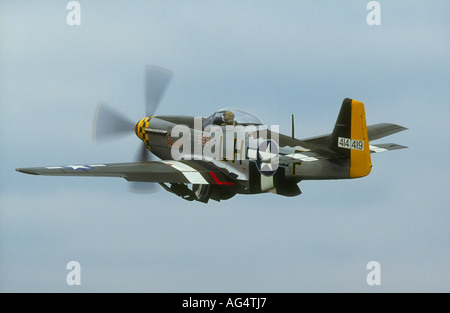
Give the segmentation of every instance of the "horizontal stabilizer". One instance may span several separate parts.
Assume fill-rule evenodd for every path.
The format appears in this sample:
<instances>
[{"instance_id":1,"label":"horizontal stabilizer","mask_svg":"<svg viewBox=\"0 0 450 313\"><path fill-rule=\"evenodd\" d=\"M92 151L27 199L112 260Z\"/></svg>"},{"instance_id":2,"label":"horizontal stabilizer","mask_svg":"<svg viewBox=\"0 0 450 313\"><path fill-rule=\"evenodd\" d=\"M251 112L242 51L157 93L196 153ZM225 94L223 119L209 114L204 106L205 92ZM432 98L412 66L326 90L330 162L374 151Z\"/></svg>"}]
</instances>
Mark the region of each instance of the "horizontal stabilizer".
<instances>
[{"instance_id":1,"label":"horizontal stabilizer","mask_svg":"<svg viewBox=\"0 0 450 313\"><path fill-rule=\"evenodd\" d=\"M394 150L408 148L407 146L404 146L393 143L388 143L384 144L369 145L370 151L372 153L377 153Z\"/></svg>"},{"instance_id":2,"label":"horizontal stabilizer","mask_svg":"<svg viewBox=\"0 0 450 313\"><path fill-rule=\"evenodd\" d=\"M396 124L386 123L381 123L367 126L367 130L369 141L373 141L393 134L409 129L407 128ZM303 143L304 142L312 144L317 144L321 145L326 144L326 139L332 134L323 135L302 139Z\"/></svg>"},{"instance_id":3,"label":"horizontal stabilizer","mask_svg":"<svg viewBox=\"0 0 450 313\"><path fill-rule=\"evenodd\" d=\"M380 124L370 125L367 128L369 139L369 141L371 141L379 139L402 131L407 130L407 128L396 124L384 123L378 123Z\"/></svg>"}]
</instances>

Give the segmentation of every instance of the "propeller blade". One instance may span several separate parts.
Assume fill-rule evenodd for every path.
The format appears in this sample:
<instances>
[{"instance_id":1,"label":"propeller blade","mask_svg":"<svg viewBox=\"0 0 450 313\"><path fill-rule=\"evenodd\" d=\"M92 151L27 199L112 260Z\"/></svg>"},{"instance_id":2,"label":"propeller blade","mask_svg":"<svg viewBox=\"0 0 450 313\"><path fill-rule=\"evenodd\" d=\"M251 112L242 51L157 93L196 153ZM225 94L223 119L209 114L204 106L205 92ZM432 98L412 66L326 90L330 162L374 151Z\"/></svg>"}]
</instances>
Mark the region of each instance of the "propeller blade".
<instances>
[{"instance_id":1,"label":"propeller blade","mask_svg":"<svg viewBox=\"0 0 450 313\"><path fill-rule=\"evenodd\" d=\"M130 182L129 186L129 190L134 193L145 194L155 193L157 190L157 188L156 183L148 182Z\"/></svg>"},{"instance_id":2,"label":"propeller blade","mask_svg":"<svg viewBox=\"0 0 450 313\"><path fill-rule=\"evenodd\" d=\"M147 66L146 70L145 87L145 93L146 116L153 116L166 89L169 83L173 73L169 70L164 68L151 65L153 66Z\"/></svg>"},{"instance_id":3,"label":"propeller blade","mask_svg":"<svg viewBox=\"0 0 450 313\"><path fill-rule=\"evenodd\" d=\"M105 104L100 101L97 106L96 112L94 117L92 131L92 136L94 143L98 140L108 139L114 137L126 135L134 133L134 123L122 114L117 112Z\"/></svg>"},{"instance_id":4,"label":"propeller blade","mask_svg":"<svg viewBox=\"0 0 450 313\"><path fill-rule=\"evenodd\" d=\"M148 149L145 144L141 144L141 145L137 153L135 158L136 162L145 162L150 161L153 159L152 155Z\"/></svg>"},{"instance_id":5,"label":"propeller blade","mask_svg":"<svg viewBox=\"0 0 450 313\"><path fill-rule=\"evenodd\" d=\"M129 188L131 192L145 194L152 193L157 191L156 183L148 182L130 182ZM153 160L153 156L144 144L142 144L135 158L137 162L145 162Z\"/></svg>"},{"instance_id":6,"label":"propeller blade","mask_svg":"<svg viewBox=\"0 0 450 313\"><path fill-rule=\"evenodd\" d=\"M97 106L96 112L94 118L92 130L92 135L94 142L101 139L102 140L134 133L135 123L105 104L101 102ZM170 70L156 66L147 66L145 72L145 104L146 116L153 116L166 89L172 77L172 73ZM147 193L156 191L156 184L145 182L131 182L130 187L131 191L141 193ZM151 160L152 156L145 145L142 145L135 159L139 162L146 162Z\"/></svg>"}]
</instances>

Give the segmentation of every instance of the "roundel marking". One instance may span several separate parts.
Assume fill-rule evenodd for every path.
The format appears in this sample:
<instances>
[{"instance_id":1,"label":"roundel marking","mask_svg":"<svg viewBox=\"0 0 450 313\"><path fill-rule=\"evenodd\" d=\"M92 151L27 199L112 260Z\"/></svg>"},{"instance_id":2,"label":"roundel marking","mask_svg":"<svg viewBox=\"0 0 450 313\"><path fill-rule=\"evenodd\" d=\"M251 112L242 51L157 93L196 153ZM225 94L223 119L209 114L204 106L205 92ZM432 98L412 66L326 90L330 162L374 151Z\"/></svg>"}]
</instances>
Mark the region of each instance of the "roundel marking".
<instances>
[{"instance_id":1,"label":"roundel marking","mask_svg":"<svg viewBox=\"0 0 450 313\"><path fill-rule=\"evenodd\" d=\"M257 155L256 164L258 169L262 175L267 176L273 176L278 168L279 149L278 144L273 140L269 139L263 141L258 147L257 151Z\"/></svg>"}]
</instances>

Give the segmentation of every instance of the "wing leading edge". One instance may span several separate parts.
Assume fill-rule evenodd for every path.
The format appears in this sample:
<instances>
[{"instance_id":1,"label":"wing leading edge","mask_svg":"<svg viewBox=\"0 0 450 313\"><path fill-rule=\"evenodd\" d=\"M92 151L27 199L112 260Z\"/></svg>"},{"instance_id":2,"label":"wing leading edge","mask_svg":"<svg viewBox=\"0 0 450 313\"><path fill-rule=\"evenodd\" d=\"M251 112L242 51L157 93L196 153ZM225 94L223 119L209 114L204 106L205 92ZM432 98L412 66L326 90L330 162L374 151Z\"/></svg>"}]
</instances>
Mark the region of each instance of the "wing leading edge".
<instances>
[{"instance_id":1,"label":"wing leading edge","mask_svg":"<svg viewBox=\"0 0 450 313\"><path fill-rule=\"evenodd\" d=\"M120 177L129 181L144 182L171 183L204 184L229 184L234 181L222 171L212 164L202 161L151 161L150 162L122 163L79 165L55 166L45 167L19 168L15 171L33 175L56 176L107 177Z\"/></svg>"}]
</instances>

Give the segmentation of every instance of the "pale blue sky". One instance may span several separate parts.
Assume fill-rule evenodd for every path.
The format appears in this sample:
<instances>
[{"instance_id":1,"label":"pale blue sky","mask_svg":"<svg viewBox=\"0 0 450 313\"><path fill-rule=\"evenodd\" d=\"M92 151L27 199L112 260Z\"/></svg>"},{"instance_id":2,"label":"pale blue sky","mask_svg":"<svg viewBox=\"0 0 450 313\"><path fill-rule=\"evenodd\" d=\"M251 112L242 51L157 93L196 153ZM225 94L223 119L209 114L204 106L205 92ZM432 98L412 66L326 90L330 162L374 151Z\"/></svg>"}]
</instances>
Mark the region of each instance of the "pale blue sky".
<instances>
[{"instance_id":1,"label":"pale blue sky","mask_svg":"<svg viewBox=\"0 0 450 313\"><path fill-rule=\"evenodd\" d=\"M86 292L99 291L197 292L381 292L450 291L450 263L448 129L450 90L450 32L449 1L381 1L381 26L369 26L366 22L368 1L216 1L95 1L81 1L81 26L66 25L66 1L1 1L0 11L0 291ZM291 199L275 195L237 196L225 202L189 203L162 190L149 196L129 193L125 179L36 177L18 173L13 169L21 167L132 161L140 141L134 136L95 146L91 140L91 124L97 102L102 99L137 122L144 115L143 72L146 64L155 64L171 69L175 74L157 114L209 115L219 108L230 106L253 112L268 124L279 124L282 132L290 133L290 114L296 114L296 135L300 138L331 132L343 98L350 97L365 103L368 124L392 122L410 129L379 141L403 144L410 148L372 156L373 172L362 180L301 182L302 195ZM73 260L81 262L82 286L73 287L66 285L66 263ZM375 260L381 264L381 286L366 285L366 263Z\"/></svg>"}]
</instances>

